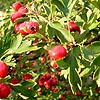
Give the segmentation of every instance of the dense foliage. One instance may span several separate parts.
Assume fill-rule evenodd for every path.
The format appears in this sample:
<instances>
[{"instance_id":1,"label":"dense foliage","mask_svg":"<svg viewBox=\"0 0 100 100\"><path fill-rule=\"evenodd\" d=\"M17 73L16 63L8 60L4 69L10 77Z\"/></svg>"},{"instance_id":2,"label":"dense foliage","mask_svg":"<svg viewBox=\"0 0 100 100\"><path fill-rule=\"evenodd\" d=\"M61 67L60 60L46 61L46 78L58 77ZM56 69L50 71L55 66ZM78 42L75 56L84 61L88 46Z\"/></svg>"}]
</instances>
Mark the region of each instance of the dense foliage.
<instances>
[{"instance_id":1,"label":"dense foliage","mask_svg":"<svg viewBox=\"0 0 100 100\"><path fill-rule=\"evenodd\" d=\"M6 11L4 15L0 20L0 79L0 98L7 100L39 100L88 100L86 99L93 100L100 100L100 66L99 62L100 56L100 8L100 0L24 0L17 2L11 0L6 7ZM4 87L6 89L1 89ZM6 5L1 5L4 6Z\"/></svg>"}]
</instances>

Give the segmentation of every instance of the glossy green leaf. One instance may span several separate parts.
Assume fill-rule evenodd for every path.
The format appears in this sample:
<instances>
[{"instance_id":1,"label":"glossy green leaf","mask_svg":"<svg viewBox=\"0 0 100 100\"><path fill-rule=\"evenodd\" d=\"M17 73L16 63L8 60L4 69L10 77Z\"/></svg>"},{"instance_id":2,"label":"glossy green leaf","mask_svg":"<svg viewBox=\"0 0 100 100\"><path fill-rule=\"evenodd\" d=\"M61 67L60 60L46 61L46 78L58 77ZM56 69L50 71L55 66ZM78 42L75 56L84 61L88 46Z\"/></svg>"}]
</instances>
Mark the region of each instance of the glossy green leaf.
<instances>
[{"instance_id":1,"label":"glossy green leaf","mask_svg":"<svg viewBox=\"0 0 100 100\"><path fill-rule=\"evenodd\" d=\"M60 8L60 12L61 10L64 14L65 15L69 12L67 7L66 7L62 4L63 3L58 0L52 0L52 1L58 8L59 10Z\"/></svg>"},{"instance_id":2,"label":"glossy green leaf","mask_svg":"<svg viewBox=\"0 0 100 100\"><path fill-rule=\"evenodd\" d=\"M98 56L94 59L93 64L100 67L100 61L99 63L100 59L100 55Z\"/></svg>"},{"instance_id":3,"label":"glossy green leaf","mask_svg":"<svg viewBox=\"0 0 100 100\"><path fill-rule=\"evenodd\" d=\"M49 22L50 27L51 27L61 32L61 33L64 37L66 40L66 42L70 42L74 41L73 37L72 36L66 29L62 28L61 24L57 22L51 23L53 22Z\"/></svg>"},{"instance_id":4,"label":"glossy green leaf","mask_svg":"<svg viewBox=\"0 0 100 100\"><path fill-rule=\"evenodd\" d=\"M100 42L98 41L96 42L95 42L89 45L88 48L91 52L96 53L100 53Z\"/></svg>"}]
</instances>

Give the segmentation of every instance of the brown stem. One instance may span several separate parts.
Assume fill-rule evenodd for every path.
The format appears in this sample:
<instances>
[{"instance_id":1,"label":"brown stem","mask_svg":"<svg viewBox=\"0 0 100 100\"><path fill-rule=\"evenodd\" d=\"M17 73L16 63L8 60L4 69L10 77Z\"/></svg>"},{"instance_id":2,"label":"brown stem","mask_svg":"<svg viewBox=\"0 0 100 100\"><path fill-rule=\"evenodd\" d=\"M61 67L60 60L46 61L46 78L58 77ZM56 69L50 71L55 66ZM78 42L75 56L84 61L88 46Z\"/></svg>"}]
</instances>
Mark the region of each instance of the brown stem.
<instances>
[{"instance_id":1,"label":"brown stem","mask_svg":"<svg viewBox=\"0 0 100 100\"><path fill-rule=\"evenodd\" d=\"M92 42L100 40L100 34L98 35L94 38L90 39L85 42L84 41L84 45L87 45L92 43Z\"/></svg>"}]
</instances>

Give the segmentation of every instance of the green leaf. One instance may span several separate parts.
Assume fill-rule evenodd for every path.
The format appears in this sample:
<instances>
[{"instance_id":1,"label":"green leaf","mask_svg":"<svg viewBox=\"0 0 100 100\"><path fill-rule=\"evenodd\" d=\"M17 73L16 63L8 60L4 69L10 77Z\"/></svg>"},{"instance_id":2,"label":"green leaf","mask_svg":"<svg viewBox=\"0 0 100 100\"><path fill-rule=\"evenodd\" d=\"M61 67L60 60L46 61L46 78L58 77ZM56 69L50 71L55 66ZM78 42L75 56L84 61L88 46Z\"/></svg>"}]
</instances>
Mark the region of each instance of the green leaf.
<instances>
[{"instance_id":1,"label":"green leaf","mask_svg":"<svg viewBox=\"0 0 100 100\"><path fill-rule=\"evenodd\" d=\"M100 59L100 55L98 56L94 59L93 64L100 67L100 61L99 63Z\"/></svg>"},{"instance_id":2,"label":"green leaf","mask_svg":"<svg viewBox=\"0 0 100 100\"><path fill-rule=\"evenodd\" d=\"M84 47L81 48L81 49L83 53L82 54L86 60L87 58L88 61L92 61L94 57L93 52L90 52L92 51Z\"/></svg>"},{"instance_id":3,"label":"green leaf","mask_svg":"<svg viewBox=\"0 0 100 100\"><path fill-rule=\"evenodd\" d=\"M90 52L96 53L100 53L100 41L96 41L98 42L95 42L89 45L88 48L90 50L92 51Z\"/></svg>"},{"instance_id":4,"label":"green leaf","mask_svg":"<svg viewBox=\"0 0 100 100\"><path fill-rule=\"evenodd\" d=\"M13 38L12 43L9 49L8 53L12 53L12 52L17 50L20 45L22 41L22 37L21 34L19 34Z\"/></svg>"},{"instance_id":5,"label":"green leaf","mask_svg":"<svg viewBox=\"0 0 100 100\"><path fill-rule=\"evenodd\" d=\"M34 51L40 49L40 47L35 46L31 46L32 41L25 40L26 41L22 41L24 42L20 45L20 47L15 51L12 52L16 54L18 53L21 53L29 51Z\"/></svg>"},{"instance_id":6,"label":"green leaf","mask_svg":"<svg viewBox=\"0 0 100 100\"><path fill-rule=\"evenodd\" d=\"M88 29L91 30L97 27L100 23L100 22L96 22L96 23L91 24Z\"/></svg>"},{"instance_id":7,"label":"green leaf","mask_svg":"<svg viewBox=\"0 0 100 100\"><path fill-rule=\"evenodd\" d=\"M48 6L48 5L45 4L44 7L48 16L49 16L50 12L50 10Z\"/></svg>"},{"instance_id":8,"label":"green leaf","mask_svg":"<svg viewBox=\"0 0 100 100\"><path fill-rule=\"evenodd\" d=\"M66 42L73 42L74 40L73 36L69 33L66 29L62 28L61 24L57 22L52 22L54 23L50 22L49 23L50 27L51 27L59 31L60 33L61 31L61 33L64 37L66 40Z\"/></svg>"},{"instance_id":9,"label":"green leaf","mask_svg":"<svg viewBox=\"0 0 100 100\"><path fill-rule=\"evenodd\" d=\"M15 24L22 22L27 21L31 18L28 17L20 17L22 18L18 18L15 20Z\"/></svg>"},{"instance_id":10,"label":"green leaf","mask_svg":"<svg viewBox=\"0 0 100 100\"><path fill-rule=\"evenodd\" d=\"M78 63L75 56L74 55L72 51L69 56L69 61L68 59L70 66L69 73L69 77L68 77L71 88L71 89L74 94L76 90L77 92L77 89L81 90L82 84L81 79L78 73L78 67L79 69Z\"/></svg>"},{"instance_id":11,"label":"green leaf","mask_svg":"<svg viewBox=\"0 0 100 100\"><path fill-rule=\"evenodd\" d=\"M55 30L48 25L47 27L48 37L49 39L53 39L54 34Z\"/></svg>"},{"instance_id":12,"label":"green leaf","mask_svg":"<svg viewBox=\"0 0 100 100\"><path fill-rule=\"evenodd\" d=\"M74 69L72 64L70 67L69 81L72 91L74 94L77 90L77 89L81 90L82 84L80 77L78 73L75 68Z\"/></svg>"},{"instance_id":13,"label":"green leaf","mask_svg":"<svg viewBox=\"0 0 100 100\"><path fill-rule=\"evenodd\" d=\"M69 11L68 8L63 5L62 2L61 2L58 0L52 0L52 1L58 8L59 10L60 8L61 13L62 11L65 16Z\"/></svg>"},{"instance_id":14,"label":"green leaf","mask_svg":"<svg viewBox=\"0 0 100 100\"><path fill-rule=\"evenodd\" d=\"M26 88L27 87L21 86L14 86L14 91L22 94L23 95L28 97L32 99L35 99L34 94L35 93L31 91Z\"/></svg>"},{"instance_id":15,"label":"green leaf","mask_svg":"<svg viewBox=\"0 0 100 100\"><path fill-rule=\"evenodd\" d=\"M94 80L96 80L98 87L100 87L100 67L98 67L95 71L93 76Z\"/></svg>"},{"instance_id":16,"label":"green leaf","mask_svg":"<svg viewBox=\"0 0 100 100\"><path fill-rule=\"evenodd\" d=\"M89 73L89 70L90 72L91 68L86 68L80 73L80 77L82 77Z\"/></svg>"}]
</instances>

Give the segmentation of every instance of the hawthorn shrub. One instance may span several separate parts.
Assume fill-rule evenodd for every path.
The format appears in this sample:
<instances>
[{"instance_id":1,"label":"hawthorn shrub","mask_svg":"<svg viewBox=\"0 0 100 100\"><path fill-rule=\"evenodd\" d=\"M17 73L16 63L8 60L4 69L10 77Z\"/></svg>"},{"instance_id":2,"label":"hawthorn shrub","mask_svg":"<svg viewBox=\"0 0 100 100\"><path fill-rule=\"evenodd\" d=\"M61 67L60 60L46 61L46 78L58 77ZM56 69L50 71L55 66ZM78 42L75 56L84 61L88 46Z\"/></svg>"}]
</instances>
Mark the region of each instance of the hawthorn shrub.
<instances>
[{"instance_id":1,"label":"hawthorn shrub","mask_svg":"<svg viewBox=\"0 0 100 100\"><path fill-rule=\"evenodd\" d=\"M100 66L99 62L100 58L100 16L100 0L28 0L18 1L12 3L7 11L5 16L1 18L0 33L0 99L9 100L68 100L100 100Z\"/></svg>"}]
</instances>

